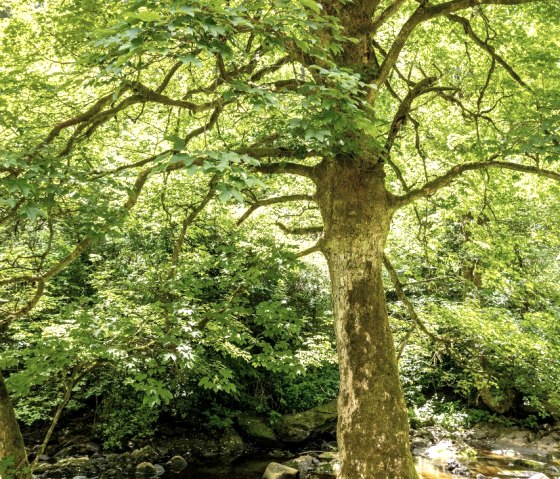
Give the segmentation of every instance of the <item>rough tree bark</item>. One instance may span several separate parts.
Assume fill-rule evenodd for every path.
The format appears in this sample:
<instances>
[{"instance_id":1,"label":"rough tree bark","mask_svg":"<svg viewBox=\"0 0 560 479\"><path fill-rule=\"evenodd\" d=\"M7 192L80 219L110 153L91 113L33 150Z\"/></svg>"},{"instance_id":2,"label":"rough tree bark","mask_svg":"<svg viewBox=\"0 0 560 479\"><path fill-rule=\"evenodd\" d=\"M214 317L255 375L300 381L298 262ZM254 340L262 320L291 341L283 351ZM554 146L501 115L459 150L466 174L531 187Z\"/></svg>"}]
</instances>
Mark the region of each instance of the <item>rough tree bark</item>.
<instances>
[{"instance_id":1,"label":"rough tree bark","mask_svg":"<svg viewBox=\"0 0 560 479\"><path fill-rule=\"evenodd\" d=\"M323 250L328 262L332 284L334 313L340 373L338 440L342 468L339 479L417 479L417 475L409 448L409 425L399 375L392 335L389 326L382 280L383 253L393 211L392 196L385 188L383 164L359 159L337 158L321 164L317 181L317 197L324 223L324 239Z\"/></svg>"},{"instance_id":2,"label":"rough tree bark","mask_svg":"<svg viewBox=\"0 0 560 479\"><path fill-rule=\"evenodd\" d=\"M31 479L31 475L24 443L9 395L4 382L4 379L0 373L0 461L12 458L15 471L15 479Z\"/></svg>"}]
</instances>

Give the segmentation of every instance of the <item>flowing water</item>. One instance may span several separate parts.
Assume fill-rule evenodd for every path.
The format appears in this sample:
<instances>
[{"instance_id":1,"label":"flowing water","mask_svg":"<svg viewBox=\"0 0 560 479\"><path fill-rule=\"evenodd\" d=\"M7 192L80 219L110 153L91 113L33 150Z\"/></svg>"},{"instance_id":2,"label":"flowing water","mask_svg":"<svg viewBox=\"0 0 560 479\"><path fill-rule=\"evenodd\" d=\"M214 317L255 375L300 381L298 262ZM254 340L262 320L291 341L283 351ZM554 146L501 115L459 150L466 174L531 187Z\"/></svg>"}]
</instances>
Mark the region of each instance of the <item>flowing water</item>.
<instances>
[{"instance_id":1,"label":"flowing water","mask_svg":"<svg viewBox=\"0 0 560 479\"><path fill-rule=\"evenodd\" d=\"M187 479L261 479L264 471L269 463L275 461L282 462L282 460L274 459L268 456L262 456L243 459L228 466L189 468L182 473L170 475L162 478ZM496 455L489 452L480 451L479 457L472 461L462 461L471 471L471 479L480 473L484 475L489 479L493 478L506 479L527 479L539 472L512 466L515 458ZM421 457L416 457L417 469L422 479L458 479L462 476L455 476L446 470L447 464L435 462ZM551 479L560 478L560 474L546 470L546 475ZM523 458L543 461L542 457L525 456Z\"/></svg>"}]
</instances>

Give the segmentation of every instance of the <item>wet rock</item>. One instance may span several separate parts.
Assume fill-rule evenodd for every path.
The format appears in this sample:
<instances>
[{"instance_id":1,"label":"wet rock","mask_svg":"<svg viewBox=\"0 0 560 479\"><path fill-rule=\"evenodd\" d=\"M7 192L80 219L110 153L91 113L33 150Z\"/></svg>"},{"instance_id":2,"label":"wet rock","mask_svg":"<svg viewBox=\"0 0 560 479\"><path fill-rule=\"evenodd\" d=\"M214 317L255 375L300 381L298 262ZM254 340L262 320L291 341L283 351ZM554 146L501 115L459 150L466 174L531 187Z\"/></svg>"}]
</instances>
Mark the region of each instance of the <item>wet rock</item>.
<instances>
[{"instance_id":1,"label":"wet rock","mask_svg":"<svg viewBox=\"0 0 560 479\"><path fill-rule=\"evenodd\" d=\"M238 419L238 425L242 432L251 439L260 444L267 445L275 445L279 442L275 432L266 422L263 418L242 415Z\"/></svg>"},{"instance_id":2,"label":"wet rock","mask_svg":"<svg viewBox=\"0 0 560 479\"><path fill-rule=\"evenodd\" d=\"M268 465L261 479L297 479L299 472L297 469L277 463L272 462Z\"/></svg>"},{"instance_id":3,"label":"wet rock","mask_svg":"<svg viewBox=\"0 0 560 479\"><path fill-rule=\"evenodd\" d=\"M187 462L183 457L179 455L174 455L166 464L167 468L172 471L178 473L185 469L187 466Z\"/></svg>"},{"instance_id":4,"label":"wet rock","mask_svg":"<svg viewBox=\"0 0 560 479\"><path fill-rule=\"evenodd\" d=\"M327 452L323 452L317 457L322 460L334 460L338 461L339 459L339 453L334 451L325 451Z\"/></svg>"},{"instance_id":5,"label":"wet rock","mask_svg":"<svg viewBox=\"0 0 560 479\"><path fill-rule=\"evenodd\" d=\"M513 461L513 465L517 467L521 467L531 469L541 469L545 467L546 463L533 460L520 458L521 459L516 459Z\"/></svg>"},{"instance_id":6,"label":"wet rock","mask_svg":"<svg viewBox=\"0 0 560 479\"><path fill-rule=\"evenodd\" d=\"M139 462L150 462L159 456L156 450L151 446L145 446L145 447L138 449L133 450L130 454L130 459L134 462L138 463Z\"/></svg>"},{"instance_id":7,"label":"wet rock","mask_svg":"<svg viewBox=\"0 0 560 479\"><path fill-rule=\"evenodd\" d=\"M282 417L275 427L277 437L282 441L292 443L302 442L314 436L329 432L333 433L335 429L337 417L337 408L336 401L331 402L317 407L310 410L295 414Z\"/></svg>"},{"instance_id":8,"label":"wet rock","mask_svg":"<svg viewBox=\"0 0 560 479\"><path fill-rule=\"evenodd\" d=\"M451 471L453 475L458 476L469 476L471 475L471 471L466 466L460 465L460 466L456 468Z\"/></svg>"},{"instance_id":9,"label":"wet rock","mask_svg":"<svg viewBox=\"0 0 560 479\"><path fill-rule=\"evenodd\" d=\"M320 462L318 459L310 455L304 455L291 460L284 464L288 466L297 469L299 472L299 477L303 478L317 466Z\"/></svg>"},{"instance_id":10,"label":"wet rock","mask_svg":"<svg viewBox=\"0 0 560 479\"><path fill-rule=\"evenodd\" d=\"M457 450L451 441L447 440L442 440L433 446L429 447L425 452L426 457L437 461L446 462L455 461L457 456Z\"/></svg>"},{"instance_id":11,"label":"wet rock","mask_svg":"<svg viewBox=\"0 0 560 479\"><path fill-rule=\"evenodd\" d=\"M333 477L333 478L337 476L340 470L340 463L337 461L333 461L331 462L322 462L317 465L312 476L312 478L315 473L319 477L325 478L326 477Z\"/></svg>"},{"instance_id":12,"label":"wet rock","mask_svg":"<svg viewBox=\"0 0 560 479\"><path fill-rule=\"evenodd\" d=\"M142 462L136 466L135 473L136 475L147 476L154 476L158 473L156 468L152 463L148 462Z\"/></svg>"},{"instance_id":13,"label":"wet rock","mask_svg":"<svg viewBox=\"0 0 560 479\"><path fill-rule=\"evenodd\" d=\"M491 450L492 454L500 455L506 457L515 457L521 455L517 451L510 449L498 449L496 450Z\"/></svg>"},{"instance_id":14,"label":"wet rock","mask_svg":"<svg viewBox=\"0 0 560 479\"><path fill-rule=\"evenodd\" d=\"M74 457L68 458L61 459L54 464L46 463L39 463L34 471L38 474L44 474L50 478L70 478L79 475L90 474L94 472L93 465L88 457Z\"/></svg>"}]
</instances>

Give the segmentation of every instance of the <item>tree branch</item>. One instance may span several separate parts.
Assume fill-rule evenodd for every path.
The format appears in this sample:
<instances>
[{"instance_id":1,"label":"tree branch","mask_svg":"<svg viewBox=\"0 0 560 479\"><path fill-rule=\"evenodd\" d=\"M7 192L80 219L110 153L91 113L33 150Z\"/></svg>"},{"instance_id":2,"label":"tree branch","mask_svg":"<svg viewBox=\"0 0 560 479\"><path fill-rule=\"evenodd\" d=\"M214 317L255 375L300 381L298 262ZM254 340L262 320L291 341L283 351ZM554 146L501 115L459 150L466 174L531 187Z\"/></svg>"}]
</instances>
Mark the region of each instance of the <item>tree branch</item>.
<instances>
[{"instance_id":1,"label":"tree branch","mask_svg":"<svg viewBox=\"0 0 560 479\"><path fill-rule=\"evenodd\" d=\"M323 243L324 242L320 239L315 245L311 247L301 251L296 254L296 258L301 258L310 254L317 252L322 252Z\"/></svg>"},{"instance_id":2,"label":"tree branch","mask_svg":"<svg viewBox=\"0 0 560 479\"><path fill-rule=\"evenodd\" d=\"M448 340L430 331L417 314L413 304L408 298L405 293L401 282L395 269L388 258L384 253L383 262L385 267L391 279L394 288L400 301L403 303L410 317L420 330L434 342L442 344L446 352L461 366L472 371L472 367L457 353L452 349L451 344ZM413 330L408 333L407 338L411 334Z\"/></svg>"},{"instance_id":3,"label":"tree branch","mask_svg":"<svg viewBox=\"0 0 560 479\"><path fill-rule=\"evenodd\" d=\"M276 163L262 164L256 167L255 170L264 174L291 174L299 176L303 176L315 181L316 177L316 170L314 166L309 166L291 162L278 162ZM250 153L246 153L255 158L264 157L270 157L274 156L279 157L283 157L283 152L286 153L285 149L280 149L284 151L279 151L275 156L273 151L263 151L262 156L255 156ZM285 157L292 157L292 154L286 154ZM266 150L275 150L274 148ZM294 151L292 153L296 156Z\"/></svg>"},{"instance_id":4,"label":"tree branch","mask_svg":"<svg viewBox=\"0 0 560 479\"><path fill-rule=\"evenodd\" d=\"M374 19L372 23L372 35L393 15L399 11L400 7L408 0L395 0L386 8L379 14L379 16Z\"/></svg>"},{"instance_id":5,"label":"tree branch","mask_svg":"<svg viewBox=\"0 0 560 479\"><path fill-rule=\"evenodd\" d=\"M448 14L447 18L454 22L463 26L465 32L479 47L487 52L496 62L502 66L513 79L515 81L525 89L531 93L533 93L533 91L529 85L525 82L522 79L508 63L498 54L493 46L488 44L488 43L477 36L468 20L458 15Z\"/></svg>"},{"instance_id":6,"label":"tree branch","mask_svg":"<svg viewBox=\"0 0 560 479\"><path fill-rule=\"evenodd\" d=\"M22 276L4 279L0 280L0 286L5 285L22 283L27 284L37 283L36 291L32 299L28 301L23 308L6 316L0 323L1 324L6 324L30 312L38 303L44 292L47 281L59 273L82 254L94 241L94 236L89 236L79 242L71 252L61 260L55 264L47 271L41 275L33 276ZM150 168L139 173L134 184L128 193L128 198L122 207L123 212L129 211L137 202L139 195L151 172Z\"/></svg>"},{"instance_id":7,"label":"tree branch","mask_svg":"<svg viewBox=\"0 0 560 479\"><path fill-rule=\"evenodd\" d=\"M400 104L392 122L385 145L384 154L388 157L395 140L398 134L405 122L407 118L414 100L416 98L427 92L427 88L434 84L437 79L434 77L427 77L417 83L407 94Z\"/></svg>"},{"instance_id":8,"label":"tree branch","mask_svg":"<svg viewBox=\"0 0 560 479\"><path fill-rule=\"evenodd\" d=\"M375 102L377 93L388 77L392 68L396 63L405 44L412 33L419 24L432 19L458 11L482 5L516 5L535 2L541 0L455 0L436 5L428 6L423 3L418 7L405 23L402 27L386 55L371 89L368 94L368 101L372 106Z\"/></svg>"},{"instance_id":9,"label":"tree branch","mask_svg":"<svg viewBox=\"0 0 560 479\"><path fill-rule=\"evenodd\" d=\"M294 235L301 235L318 234L323 232L323 226L317 226L301 227L291 228L279 222L275 223L284 233Z\"/></svg>"},{"instance_id":10,"label":"tree branch","mask_svg":"<svg viewBox=\"0 0 560 479\"><path fill-rule=\"evenodd\" d=\"M241 225L254 211L261 207L288 202L297 201L314 201L314 196L302 194L295 194L293 195L286 195L268 198L255 201L245 212L237 221L237 226Z\"/></svg>"},{"instance_id":11,"label":"tree branch","mask_svg":"<svg viewBox=\"0 0 560 479\"><path fill-rule=\"evenodd\" d=\"M395 207L399 208L421 198L429 197L439 190L449 185L464 173L468 171L482 170L490 168L496 168L512 170L536 175L550 179L560 181L560 173L550 170L543 169L533 166L504 161L492 161L499 156L495 153L488 161L482 162L472 162L454 166L447 173L428 182L420 188L412 190L406 195L395 197Z\"/></svg>"}]
</instances>

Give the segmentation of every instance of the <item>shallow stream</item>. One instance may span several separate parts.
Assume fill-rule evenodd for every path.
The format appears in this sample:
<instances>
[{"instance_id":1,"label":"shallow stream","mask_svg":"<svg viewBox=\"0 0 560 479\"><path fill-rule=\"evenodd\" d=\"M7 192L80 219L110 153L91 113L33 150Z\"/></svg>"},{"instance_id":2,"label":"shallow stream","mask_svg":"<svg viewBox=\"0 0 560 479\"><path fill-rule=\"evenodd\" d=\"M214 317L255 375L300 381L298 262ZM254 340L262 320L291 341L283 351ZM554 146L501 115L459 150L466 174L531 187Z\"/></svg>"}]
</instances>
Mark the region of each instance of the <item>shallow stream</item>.
<instances>
[{"instance_id":1,"label":"shallow stream","mask_svg":"<svg viewBox=\"0 0 560 479\"><path fill-rule=\"evenodd\" d=\"M163 476L163 478L192 479L261 479L264 471L269 463L274 461L281 462L283 461L265 456L248 458L237 461L229 466L211 467L201 467L197 468L189 467L183 473ZM513 467L513 461L520 457L506 457L481 450L476 460L461 462L471 470L471 479L480 473L484 475L489 479L495 478L504 479L528 479L539 471ZM440 463L417 456L417 469L422 479L458 479L462 476L455 476L446 470L446 463ZM560 478L560 473L544 470L545 474L551 479ZM523 458L547 462L540 456L523 456Z\"/></svg>"}]
</instances>

